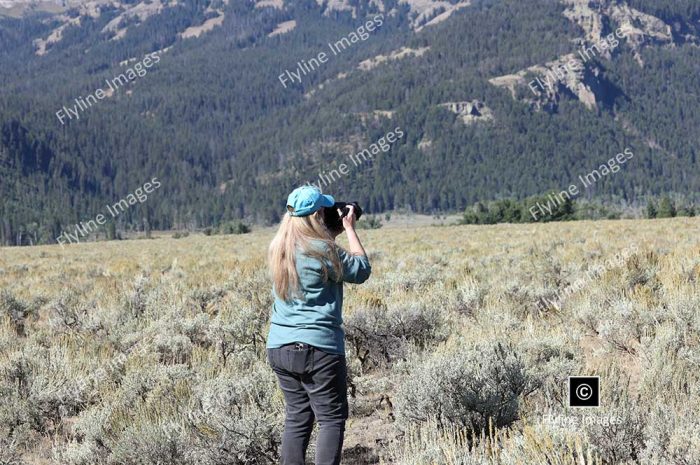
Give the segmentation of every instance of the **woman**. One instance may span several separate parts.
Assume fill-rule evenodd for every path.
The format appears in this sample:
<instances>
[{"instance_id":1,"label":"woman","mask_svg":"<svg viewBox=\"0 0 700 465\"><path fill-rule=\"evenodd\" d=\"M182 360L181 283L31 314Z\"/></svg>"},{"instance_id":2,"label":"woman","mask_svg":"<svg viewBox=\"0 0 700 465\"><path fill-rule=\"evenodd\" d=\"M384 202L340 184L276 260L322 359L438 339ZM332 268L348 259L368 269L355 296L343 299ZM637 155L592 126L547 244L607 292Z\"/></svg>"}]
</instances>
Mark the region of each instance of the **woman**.
<instances>
[{"instance_id":1,"label":"woman","mask_svg":"<svg viewBox=\"0 0 700 465\"><path fill-rule=\"evenodd\" d=\"M269 261L273 282L274 303L267 345L268 360L277 377L285 398L286 408L285 427L282 442L282 465L303 465L315 418L319 424L315 465L328 465L340 463L345 424L348 414L344 333L342 326L343 282L362 283L370 276L371 268L364 249L355 231L355 214L352 208L342 221L349 243L349 252L335 245L335 238L323 222L324 208L333 208L334 199L311 186L303 186L293 191L288 197L287 212L269 249Z\"/></svg>"}]
</instances>

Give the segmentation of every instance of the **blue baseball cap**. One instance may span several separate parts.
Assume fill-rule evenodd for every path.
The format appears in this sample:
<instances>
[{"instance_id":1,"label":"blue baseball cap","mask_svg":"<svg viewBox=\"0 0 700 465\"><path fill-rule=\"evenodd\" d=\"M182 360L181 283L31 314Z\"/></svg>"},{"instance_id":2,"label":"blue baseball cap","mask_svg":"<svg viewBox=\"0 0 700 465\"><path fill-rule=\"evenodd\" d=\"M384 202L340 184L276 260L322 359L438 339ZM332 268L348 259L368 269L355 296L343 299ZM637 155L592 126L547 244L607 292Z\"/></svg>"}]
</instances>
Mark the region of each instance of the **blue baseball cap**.
<instances>
[{"instance_id":1,"label":"blue baseball cap","mask_svg":"<svg viewBox=\"0 0 700 465\"><path fill-rule=\"evenodd\" d=\"M309 185L305 185L295 189L288 197L287 204L288 209L291 216L301 217L310 215L317 211L322 207L332 207L335 203L333 196L322 194L318 188Z\"/></svg>"}]
</instances>

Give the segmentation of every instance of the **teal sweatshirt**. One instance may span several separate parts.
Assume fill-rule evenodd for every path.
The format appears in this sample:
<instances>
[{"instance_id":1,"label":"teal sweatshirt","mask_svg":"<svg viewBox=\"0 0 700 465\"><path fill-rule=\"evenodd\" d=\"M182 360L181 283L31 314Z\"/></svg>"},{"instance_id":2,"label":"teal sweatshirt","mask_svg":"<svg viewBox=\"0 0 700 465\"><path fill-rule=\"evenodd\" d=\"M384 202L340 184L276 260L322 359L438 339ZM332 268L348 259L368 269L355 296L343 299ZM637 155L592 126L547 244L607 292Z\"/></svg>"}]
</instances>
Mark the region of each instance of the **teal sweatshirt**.
<instances>
[{"instance_id":1,"label":"teal sweatshirt","mask_svg":"<svg viewBox=\"0 0 700 465\"><path fill-rule=\"evenodd\" d=\"M329 279L324 282L321 262L317 259L306 255L302 252L297 252L296 263L300 286L300 296L289 302L282 301L273 290L273 294L275 298L272 310L271 324L267 342L267 348L277 348L288 343L301 342L314 346L324 351L335 354L345 355L344 331L342 327L343 282L354 283L362 283L367 280L371 272L371 266L366 256L354 256L340 249L339 254L343 269L342 282L333 276L332 266L328 262Z\"/></svg>"}]
</instances>

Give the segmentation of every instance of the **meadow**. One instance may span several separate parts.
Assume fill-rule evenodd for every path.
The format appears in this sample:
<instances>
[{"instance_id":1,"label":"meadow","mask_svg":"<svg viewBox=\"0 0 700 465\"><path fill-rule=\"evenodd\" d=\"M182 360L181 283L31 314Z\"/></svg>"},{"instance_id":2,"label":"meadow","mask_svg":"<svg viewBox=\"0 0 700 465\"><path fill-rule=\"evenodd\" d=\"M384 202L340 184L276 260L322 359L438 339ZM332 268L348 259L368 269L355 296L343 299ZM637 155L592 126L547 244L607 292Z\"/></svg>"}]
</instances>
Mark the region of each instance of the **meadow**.
<instances>
[{"instance_id":1,"label":"meadow","mask_svg":"<svg viewBox=\"0 0 700 465\"><path fill-rule=\"evenodd\" d=\"M347 333L351 414L346 435L343 463L556 465L629 464L700 464L700 219L664 219L484 226L390 227L360 232L374 269L367 284L346 286L345 324ZM264 230L242 235L151 239L0 249L0 464L132 465L276 464L283 419L283 399L263 354L272 299L264 255L274 231ZM574 375L600 375L601 407L581 409L567 407L567 377ZM617 263L608 259L630 249Z\"/></svg>"}]
</instances>

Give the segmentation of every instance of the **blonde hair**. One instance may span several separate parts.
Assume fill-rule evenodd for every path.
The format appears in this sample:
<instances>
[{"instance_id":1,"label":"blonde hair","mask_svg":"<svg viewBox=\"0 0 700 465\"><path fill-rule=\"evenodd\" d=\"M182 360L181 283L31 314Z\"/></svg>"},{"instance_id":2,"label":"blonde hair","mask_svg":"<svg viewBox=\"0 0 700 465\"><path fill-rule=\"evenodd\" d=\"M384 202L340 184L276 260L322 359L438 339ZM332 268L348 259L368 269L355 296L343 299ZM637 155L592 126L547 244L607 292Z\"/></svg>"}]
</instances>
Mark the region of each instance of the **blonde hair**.
<instances>
[{"instance_id":1,"label":"blonde hair","mask_svg":"<svg viewBox=\"0 0 700 465\"><path fill-rule=\"evenodd\" d=\"M268 261L273 283L273 287L278 297L285 301L290 301L299 294L299 278L296 266L296 253L301 252L320 261L322 268L324 280L329 280L328 262L330 262L336 279L340 280L342 276L342 268L338 252L338 248L331 233L325 226L322 216L322 209L310 215L301 217L297 217L285 214L278 230L268 249ZM311 241L319 241L324 243L325 247L311 247Z\"/></svg>"}]
</instances>

